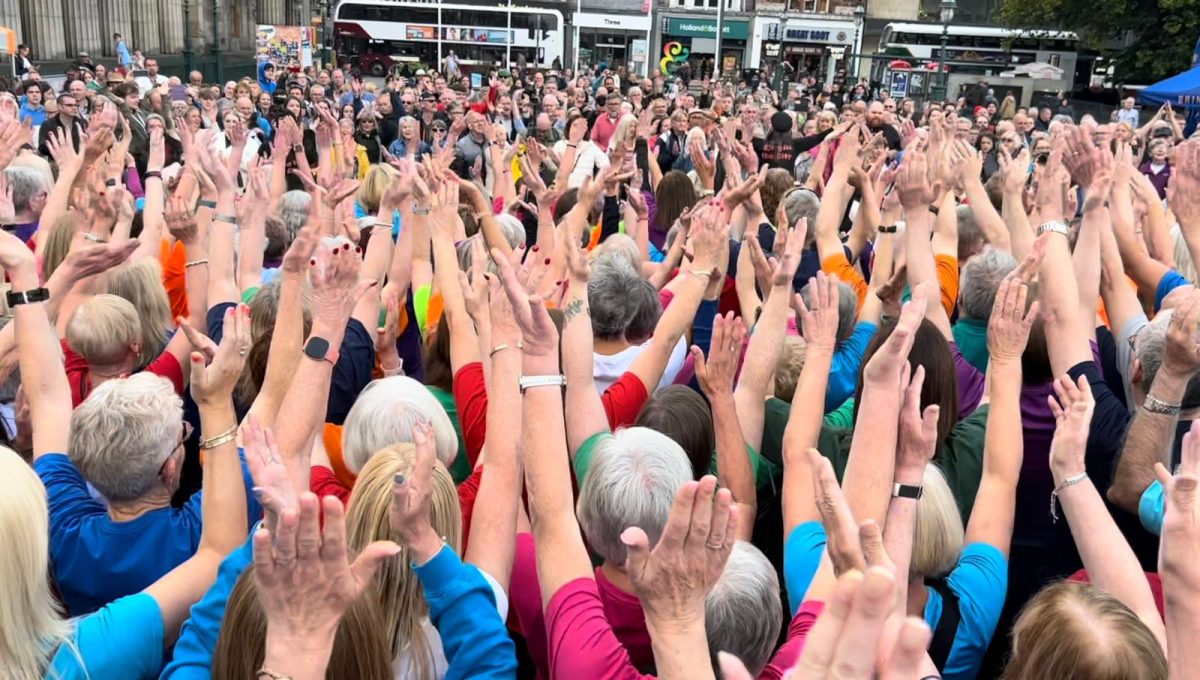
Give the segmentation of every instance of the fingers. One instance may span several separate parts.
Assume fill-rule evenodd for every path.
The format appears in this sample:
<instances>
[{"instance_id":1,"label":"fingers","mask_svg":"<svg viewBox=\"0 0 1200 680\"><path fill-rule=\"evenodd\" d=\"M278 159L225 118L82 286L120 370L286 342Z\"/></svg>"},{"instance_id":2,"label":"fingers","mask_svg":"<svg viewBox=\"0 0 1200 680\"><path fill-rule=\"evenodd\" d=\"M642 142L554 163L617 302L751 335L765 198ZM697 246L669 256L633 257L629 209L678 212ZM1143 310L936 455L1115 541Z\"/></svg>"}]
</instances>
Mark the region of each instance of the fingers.
<instances>
[{"instance_id":1,"label":"fingers","mask_svg":"<svg viewBox=\"0 0 1200 680\"><path fill-rule=\"evenodd\" d=\"M347 549L345 539L345 511L341 501L335 497L329 496L320 500L324 515L323 535L320 541L319 550L320 559L327 564L336 564L347 561Z\"/></svg>"},{"instance_id":2,"label":"fingers","mask_svg":"<svg viewBox=\"0 0 1200 680\"><path fill-rule=\"evenodd\" d=\"M871 567L866 571L861 585L856 592L852 610L847 619L835 651L835 665L841 678L868 680L873 677L876 654L862 652L877 649L883 630L883 625L894 604L895 590L895 576L883 567Z\"/></svg>"},{"instance_id":3,"label":"fingers","mask_svg":"<svg viewBox=\"0 0 1200 680\"><path fill-rule=\"evenodd\" d=\"M356 596L372 583L375 575L385 561L398 555L401 551L401 546L391 541L376 541L369 544L363 549L350 567L356 587Z\"/></svg>"},{"instance_id":4,"label":"fingers","mask_svg":"<svg viewBox=\"0 0 1200 680\"><path fill-rule=\"evenodd\" d=\"M661 546L664 550L679 551L684 550L688 537L690 522L696 502L700 483L688 480L677 493L667 520L657 546Z\"/></svg>"},{"instance_id":5,"label":"fingers","mask_svg":"<svg viewBox=\"0 0 1200 680\"><path fill-rule=\"evenodd\" d=\"M799 663L796 668L801 678L825 678L834 661L837 644L852 608L857 593L863 582L863 573L858 570L852 570L838 578L832 594L821 614L813 625L806 639Z\"/></svg>"},{"instance_id":6,"label":"fingers","mask_svg":"<svg viewBox=\"0 0 1200 680\"><path fill-rule=\"evenodd\" d=\"M298 560L316 560L319 556L321 541L319 514L319 504L316 496L310 492L306 492L300 496L298 520L298 526L295 544L295 555Z\"/></svg>"},{"instance_id":7,"label":"fingers","mask_svg":"<svg viewBox=\"0 0 1200 680\"><path fill-rule=\"evenodd\" d=\"M626 545L627 549L626 571L630 578L636 581L644 572L650 556L649 540L644 530L638 527L629 527L620 536L621 541Z\"/></svg>"},{"instance_id":8,"label":"fingers","mask_svg":"<svg viewBox=\"0 0 1200 680\"><path fill-rule=\"evenodd\" d=\"M717 655L722 676L727 680L753 680L753 679L746 667L736 656L724 651L719 651Z\"/></svg>"},{"instance_id":9,"label":"fingers","mask_svg":"<svg viewBox=\"0 0 1200 680\"><path fill-rule=\"evenodd\" d=\"M921 676L927 656L927 651L932 635L930 628L923 620L915 617L909 617L901 625L891 655L881 670L880 680L910 680Z\"/></svg>"}]
</instances>

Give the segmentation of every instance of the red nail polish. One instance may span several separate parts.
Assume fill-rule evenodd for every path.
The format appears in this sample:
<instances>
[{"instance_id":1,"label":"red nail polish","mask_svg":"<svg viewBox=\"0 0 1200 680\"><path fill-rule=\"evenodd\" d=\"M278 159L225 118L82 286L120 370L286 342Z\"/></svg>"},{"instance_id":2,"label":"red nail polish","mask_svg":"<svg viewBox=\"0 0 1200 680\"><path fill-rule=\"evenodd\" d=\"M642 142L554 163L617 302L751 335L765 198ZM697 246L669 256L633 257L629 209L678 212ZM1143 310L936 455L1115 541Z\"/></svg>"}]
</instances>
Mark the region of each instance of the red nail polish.
<instances>
[{"instance_id":1,"label":"red nail polish","mask_svg":"<svg viewBox=\"0 0 1200 680\"><path fill-rule=\"evenodd\" d=\"M519 249L524 250L526 247L526 245L524 244L520 244L519 247ZM535 248L536 250L536 247Z\"/></svg>"},{"instance_id":2,"label":"red nail polish","mask_svg":"<svg viewBox=\"0 0 1200 680\"><path fill-rule=\"evenodd\" d=\"M546 258L544 261L545 266L546 265L548 265L551 263L551 259L550 258Z\"/></svg>"},{"instance_id":3,"label":"red nail polish","mask_svg":"<svg viewBox=\"0 0 1200 680\"><path fill-rule=\"evenodd\" d=\"M356 246L355 249L356 254L361 254L362 252L362 251L361 247Z\"/></svg>"},{"instance_id":4,"label":"red nail polish","mask_svg":"<svg viewBox=\"0 0 1200 680\"><path fill-rule=\"evenodd\" d=\"M315 266L317 263L318 262L314 259L310 259L310 266Z\"/></svg>"},{"instance_id":5,"label":"red nail polish","mask_svg":"<svg viewBox=\"0 0 1200 680\"><path fill-rule=\"evenodd\" d=\"M344 245L343 243L343 250L348 250L350 249L350 245L349 243L345 243Z\"/></svg>"},{"instance_id":6,"label":"red nail polish","mask_svg":"<svg viewBox=\"0 0 1200 680\"><path fill-rule=\"evenodd\" d=\"M536 252L539 250L539 246L538 245L534 245L532 248L533 253L534 252Z\"/></svg>"},{"instance_id":7,"label":"red nail polish","mask_svg":"<svg viewBox=\"0 0 1200 680\"><path fill-rule=\"evenodd\" d=\"M332 251L333 254L335 255L339 254L340 251L341 250L335 247Z\"/></svg>"}]
</instances>

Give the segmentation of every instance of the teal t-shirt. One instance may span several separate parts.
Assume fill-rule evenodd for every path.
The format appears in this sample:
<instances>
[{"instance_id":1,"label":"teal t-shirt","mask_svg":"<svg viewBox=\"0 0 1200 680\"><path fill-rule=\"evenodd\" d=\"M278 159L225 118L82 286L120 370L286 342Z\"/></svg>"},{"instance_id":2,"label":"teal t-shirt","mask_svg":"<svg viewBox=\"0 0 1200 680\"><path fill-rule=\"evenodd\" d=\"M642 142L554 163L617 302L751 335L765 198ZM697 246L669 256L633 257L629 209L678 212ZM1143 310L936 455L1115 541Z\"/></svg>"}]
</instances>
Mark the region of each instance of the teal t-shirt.
<instances>
[{"instance_id":1,"label":"teal t-shirt","mask_svg":"<svg viewBox=\"0 0 1200 680\"><path fill-rule=\"evenodd\" d=\"M86 616L76 620L76 628L72 637L58 648L45 677L61 680L120 678L124 680L156 679L163 662L164 644L164 628L162 614L156 601L149 594L137 593L117 600Z\"/></svg>"},{"instance_id":2,"label":"teal t-shirt","mask_svg":"<svg viewBox=\"0 0 1200 680\"><path fill-rule=\"evenodd\" d=\"M455 459L448 469L456 485L461 483L472 474L472 467L465 448L465 440L457 413L454 395L435 386L427 386L428 390L438 401L448 416L454 428L458 443L458 450Z\"/></svg>"},{"instance_id":3,"label":"teal t-shirt","mask_svg":"<svg viewBox=\"0 0 1200 680\"><path fill-rule=\"evenodd\" d=\"M975 319L961 318L953 325L952 332L955 342L964 358L968 363L982 373L986 373L990 357L987 345L987 322Z\"/></svg>"}]
</instances>

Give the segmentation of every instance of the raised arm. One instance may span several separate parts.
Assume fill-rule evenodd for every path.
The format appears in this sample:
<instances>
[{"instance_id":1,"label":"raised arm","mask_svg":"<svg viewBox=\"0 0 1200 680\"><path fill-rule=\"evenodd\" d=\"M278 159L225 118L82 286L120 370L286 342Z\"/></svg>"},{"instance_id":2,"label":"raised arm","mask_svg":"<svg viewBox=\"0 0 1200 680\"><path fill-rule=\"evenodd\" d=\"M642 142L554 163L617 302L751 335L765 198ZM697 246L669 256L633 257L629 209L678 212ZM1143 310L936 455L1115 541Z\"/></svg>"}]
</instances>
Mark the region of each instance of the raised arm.
<instances>
[{"instance_id":1,"label":"raised arm","mask_svg":"<svg viewBox=\"0 0 1200 680\"><path fill-rule=\"evenodd\" d=\"M754 472L739 423L733 393L733 385L742 351L745 334L745 325L730 312L725 316L716 316L707 362L700 347L692 346L691 353L694 360L697 379L711 407L715 435L718 478L723 488L729 489L743 519L738 525L737 540L750 540L757 508L757 494Z\"/></svg>"},{"instance_id":2,"label":"raised arm","mask_svg":"<svg viewBox=\"0 0 1200 680\"><path fill-rule=\"evenodd\" d=\"M1026 315L1027 286L1016 275L1010 275L1000 284L988 325L989 370L988 391L990 407L985 437L982 475L964 538L966 544L985 543L995 547L1007 558L1011 542L1016 504L1016 490L1023 459L1023 447L1020 402L1022 384L1021 361L1037 311L1035 301Z\"/></svg>"},{"instance_id":3,"label":"raised arm","mask_svg":"<svg viewBox=\"0 0 1200 680\"><path fill-rule=\"evenodd\" d=\"M911 152L904 160L896 181L896 187L905 215L905 237L907 274L910 285L915 286L925 284L942 293L937 273L933 228L933 215L930 211L938 195L937 189L930 186L928 179L928 166L924 155L919 152ZM947 311L942 303L942 294L935 293L928 298L923 312L948 340L953 340ZM953 201L943 201L938 214L938 220L954 219Z\"/></svg>"},{"instance_id":4,"label":"raised arm","mask_svg":"<svg viewBox=\"0 0 1200 680\"><path fill-rule=\"evenodd\" d=\"M472 320L467 313L462 290L460 286L458 260L452 235L455 231L455 223L460 220L458 213L458 198L459 190L457 184L443 183L441 190L431 197L432 214L427 218L416 217L429 225L431 234L435 282L444 299L444 312L450 332L450 357L452 370L455 374L462 366L481 360L478 341Z\"/></svg>"},{"instance_id":5,"label":"raised arm","mask_svg":"<svg viewBox=\"0 0 1200 680\"><path fill-rule=\"evenodd\" d=\"M333 368L352 311L361 294L376 281L359 281L360 258L344 238L327 238L320 240L310 271L312 289L313 321L308 341L312 345L315 356L305 352L296 369L290 385L282 400L279 413L287 414L289 427L280 429L278 436L280 450L296 489L309 488L309 458L312 442L324 421ZM322 355L319 351L323 346L327 347Z\"/></svg>"},{"instance_id":6,"label":"raised arm","mask_svg":"<svg viewBox=\"0 0 1200 680\"><path fill-rule=\"evenodd\" d=\"M238 236L237 286L244 295L247 291L262 287L264 252L267 240L266 235L266 218L271 203L268 191L265 170L260 167L252 167L247 174L247 187L242 199L241 221Z\"/></svg>"},{"instance_id":7,"label":"raised arm","mask_svg":"<svg viewBox=\"0 0 1200 680\"><path fill-rule=\"evenodd\" d=\"M957 140L952 146L950 152L950 161L959 180L976 224L986 239L992 246L1005 251L1011 251L1010 233L1004 220L993 206L982 181L982 152L977 152L962 140Z\"/></svg>"},{"instance_id":8,"label":"raised arm","mask_svg":"<svg viewBox=\"0 0 1200 680\"><path fill-rule=\"evenodd\" d=\"M518 385L522 362L520 353L521 333L504 293L497 284L494 288L495 297L487 296L491 315L492 336L501 348L489 360L492 365L487 400L486 459L472 516L471 539L467 546L465 558L498 581L507 591L513 562L517 517L523 486L521 451L521 430L514 425L522 421L522 399ZM470 324L470 319L464 319L463 323Z\"/></svg>"},{"instance_id":9,"label":"raised arm","mask_svg":"<svg viewBox=\"0 0 1200 680\"><path fill-rule=\"evenodd\" d=\"M746 443L757 451L761 448L766 399L770 381L782 353L789 303L792 298L793 279L800 262L807 226L806 220L802 218L793 230L782 225L775 239L786 239L783 256L773 273L768 297L757 318L743 310L743 316L754 325L739 380L733 396L743 437ZM743 243L743 249L761 250L755 240ZM748 276L753 276L752 267L746 267ZM744 273L739 269L738 276Z\"/></svg>"},{"instance_id":10,"label":"raised arm","mask_svg":"<svg viewBox=\"0 0 1200 680\"><path fill-rule=\"evenodd\" d=\"M149 153L144 180L145 190L142 231L139 236L140 246L136 257L156 257L160 250L164 217L165 186L161 176L161 171L165 162L165 149L162 129L156 128L150 131L149 142ZM194 258L189 250L189 257Z\"/></svg>"},{"instance_id":11,"label":"raised arm","mask_svg":"<svg viewBox=\"0 0 1200 680\"><path fill-rule=\"evenodd\" d=\"M1194 596L1200 586L1200 519L1197 515L1197 485L1200 481L1200 421L1194 421L1191 430L1183 439L1181 465L1172 478L1163 465L1156 466L1157 476L1163 487L1166 499L1158 571L1162 580L1167 624L1166 636L1170 677L1188 677L1200 663L1200 647L1195 644L1200 626L1200 605Z\"/></svg>"},{"instance_id":12,"label":"raised arm","mask_svg":"<svg viewBox=\"0 0 1200 680\"><path fill-rule=\"evenodd\" d=\"M1022 149L1017 158L1011 159L1005 151L997 154L1003 181L1003 194L1001 215L1008 230L1013 257L1022 259L1033 246L1035 235L1024 207L1024 193L1029 174L1030 155L1027 149Z\"/></svg>"},{"instance_id":13,"label":"raised arm","mask_svg":"<svg viewBox=\"0 0 1200 680\"><path fill-rule=\"evenodd\" d=\"M309 224L301 229L285 254L280 269L280 292L277 312L269 347L268 360L262 386L249 411L263 427L273 427L285 395L301 361L304 340L303 289L310 262L319 239L315 225Z\"/></svg>"},{"instance_id":14,"label":"raised arm","mask_svg":"<svg viewBox=\"0 0 1200 680\"><path fill-rule=\"evenodd\" d=\"M224 321L225 334L212 362L206 367L199 352L191 356L191 391L200 411L202 439L200 447L204 451L203 494L201 505L202 531L199 546L195 554L147 588L145 592L157 601L163 616L166 648L172 646L192 606L200 600L215 580L220 562L245 541L248 516L245 485L235 437L237 422L233 407L232 391L245 365L245 355L251 337L249 307L241 305L227 310Z\"/></svg>"},{"instance_id":15,"label":"raised arm","mask_svg":"<svg viewBox=\"0 0 1200 680\"><path fill-rule=\"evenodd\" d=\"M819 519L813 485L813 474L807 451L816 446L822 425L826 390L836 346L838 321L838 296L836 280L819 271L816 278L808 284L813 287L813 307L808 309L800 295L794 295L799 325L805 339L805 361L798 380L783 438L784 478L781 492L785 542L795 527L803 523Z\"/></svg>"},{"instance_id":16,"label":"raised arm","mask_svg":"<svg viewBox=\"0 0 1200 680\"><path fill-rule=\"evenodd\" d=\"M1200 140L1191 140L1175 147L1175 160L1167 191L1168 205L1179 225L1193 262L1200 262Z\"/></svg>"},{"instance_id":17,"label":"raised arm","mask_svg":"<svg viewBox=\"0 0 1200 680\"><path fill-rule=\"evenodd\" d=\"M1200 350L1194 342L1194 336L1200 324L1200 293L1192 292L1179 307L1161 313L1170 315L1162 364L1155 375L1144 406L1137 409L1128 430L1124 446L1118 460L1111 484L1106 494L1109 501L1136 516L1141 495L1155 479L1155 463L1170 464L1170 453L1176 434L1180 406L1189 383L1200 370Z\"/></svg>"},{"instance_id":18,"label":"raised arm","mask_svg":"<svg viewBox=\"0 0 1200 680\"><path fill-rule=\"evenodd\" d=\"M590 271L587 253L582 250L570 224L563 227L562 238L566 250L569 285L563 300L562 361L566 382L565 402L567 407L565 423L568 447L572 458L587 439L609 429L609 423L594 382L594 340L588 296L588 283ZM570 216L578 216L573 210Z\"/></svg>"},{"instance_id":19,"label":"raised arm","mask_svg":"<svg viewBox=\"0 0 1200 680\"><path fill-rule=\"evenodd\" d=\"M1086 472L1084 463L1089 427L1095 404L1088 381L1082 376L1076 385L1066 376L1055 382L1057 401L1049 399L1057 423L1050 454L1050 466L1055 486L1050 503L1060 503L1091 583L1128 606L1150 630L1165 649L1166 642L1163 621L1157 610L1151 591L1137 557L1129 547Z\"/></svg>"}]
</instances>

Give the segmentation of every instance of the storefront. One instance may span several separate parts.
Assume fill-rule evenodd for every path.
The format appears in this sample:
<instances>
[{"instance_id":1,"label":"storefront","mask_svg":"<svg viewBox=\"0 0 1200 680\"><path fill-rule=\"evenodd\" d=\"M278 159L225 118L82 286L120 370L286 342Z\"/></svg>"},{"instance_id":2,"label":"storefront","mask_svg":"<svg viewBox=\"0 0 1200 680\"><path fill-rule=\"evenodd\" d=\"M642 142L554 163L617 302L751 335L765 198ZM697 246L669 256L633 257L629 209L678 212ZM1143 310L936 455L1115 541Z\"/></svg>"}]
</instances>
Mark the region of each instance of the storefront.
<instances>
[{"instance_id":1,"label":"storefront","mask_svg":"<svg viewBox=\"0 0 1200 680\"><path fill-rule=\"evenodd\" d=\"M837 70L846 67L846 55L855 53L856 39L860 39L853 19L802 17L785 18L779 17L756 17L747 60L749 68L763 68L787 62L791 67L790 80L806 74L816 76L826 83L831 82Z\"/></svg>"},{"instance_id":2,"label":"storefront","mask_svg":"<svg viewBox=\"0 0 1200 680\"><path fill-rule=\"evenodd\" d=\"M659 72L668 75L674 74L684 63L688 64L694 78L699 78L704 74L712 74L717 57L717 23L715 19L704 19L676 16L663 16L661 42L657 55ZM722 24L722 36L720 62L723 75L736 76L745 62L750 31L750 22L745 20L725 19Z\"/></svg>"},{"instance_id":3,"label":"storefront","mask_svg":"<svg viewBox=\"0 0 1200 680\"><path fill-rule=\"evenodd\" d=\"M584 64L596 64L603 63L613 67L625 66L638 73L642 72L642 64L634 62L635 54L635 41L644 41L647 37L651 24L649 15L607 14L576 12L571 15L571 24L579 29L579 61Z\"/></svg>"}]
</instances>

